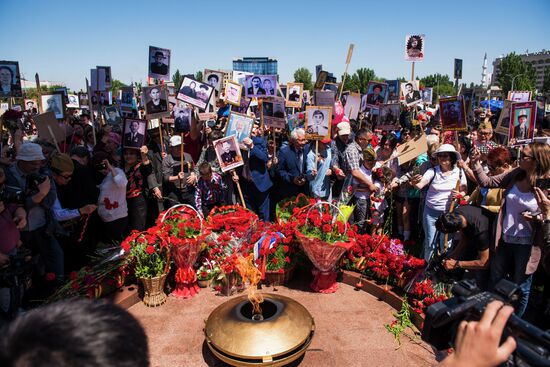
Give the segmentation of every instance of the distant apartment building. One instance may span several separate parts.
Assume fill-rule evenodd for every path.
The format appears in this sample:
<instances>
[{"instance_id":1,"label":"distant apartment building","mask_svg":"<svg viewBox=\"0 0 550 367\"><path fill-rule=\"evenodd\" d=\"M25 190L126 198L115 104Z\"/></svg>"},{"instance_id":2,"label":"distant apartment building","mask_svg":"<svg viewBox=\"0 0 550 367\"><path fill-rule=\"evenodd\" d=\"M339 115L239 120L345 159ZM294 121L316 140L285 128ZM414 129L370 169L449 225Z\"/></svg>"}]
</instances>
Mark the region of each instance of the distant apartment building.
<instances>
[{"instance_id":1,"label":"distant apartment building","mask_svg":"<svg viewBox=\"0 0 550 367\"><path fill-rule=\"evenodd\" d=\"M550 66L550 51L544 50L544 48L541 52L529 53L518 55L521 57L522 61L530 64L534 67L536 74L536 82L535 86L538 90L542 89L543 84L544 80L544 74L546 67ZM503 57L499 57L493 61L493 84L499 85L498 80L499 67Z\"/></svg>"},{"instance_id":2,"label":"distant apartment building","mask_svg":"<svg viewBox=\"0 0 550 367\"><path fill-rule=\"evenodd\" d=\"M267 57L244 57L242 58L235 58L233 61L233 71L239 71L248 72L259 75L278 75L277 61L276 59Z\"/></svg>"}]
</instances>

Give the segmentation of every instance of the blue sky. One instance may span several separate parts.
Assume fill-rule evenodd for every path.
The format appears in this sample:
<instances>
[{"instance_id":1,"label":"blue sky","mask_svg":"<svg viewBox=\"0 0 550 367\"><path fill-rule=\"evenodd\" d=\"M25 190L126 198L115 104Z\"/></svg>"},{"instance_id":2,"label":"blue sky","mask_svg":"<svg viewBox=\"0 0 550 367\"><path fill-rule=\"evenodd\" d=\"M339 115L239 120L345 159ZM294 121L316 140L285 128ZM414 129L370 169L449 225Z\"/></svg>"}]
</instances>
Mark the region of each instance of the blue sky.
<instances>
[{"instance_id":1,"label":"blue sky","mask_svg":"<svg viewBox=\"0 0 550 367\"><path fill-rule=\"evenodd\" d=\"M233 57L252 56L267 56L278 58L281 82L291 81L295 70L300 67L308 67L313 73L317 64L322 64L324 69L339 76L343 73L348 45L354 43L355 49L349 69L350 74L360 67L371 67L378 75L391 79L401 76L410 78L411 64L403 59L404 38L407 33L426 33L425 60L415 65L415 75L422 76L437 72L452 75L454 58L463 58L463 82L480 82L483 57L486 51L489 63L503 53L550 50L550 29L547 18L550 14L550 0L513 1L480 0L446 1L288 1L183 1L162 0L150 1L122 1L2 0L2 12L10 15L3 18L0 39L0 59L19 61L22 74L32 81L36 71L42 80L64 81L71 89L84 88L84 77L89 77L89 69L99 65L111 65L114 78L127 83L131 81L146 82L148 45L172 49L172 74L177 68L185 74L208 68L231 69Z\"/></svg>"}]
</instances>

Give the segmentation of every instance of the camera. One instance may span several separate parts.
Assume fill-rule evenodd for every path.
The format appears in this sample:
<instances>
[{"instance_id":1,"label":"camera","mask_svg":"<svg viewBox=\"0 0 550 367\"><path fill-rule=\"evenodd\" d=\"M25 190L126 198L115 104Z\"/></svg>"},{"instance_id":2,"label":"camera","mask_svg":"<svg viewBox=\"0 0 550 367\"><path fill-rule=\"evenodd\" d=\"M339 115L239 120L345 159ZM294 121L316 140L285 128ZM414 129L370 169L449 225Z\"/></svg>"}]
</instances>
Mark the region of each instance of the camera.
<instances>
[{"instance_id":1,"label":"camera","mask_svg":"<svg viewBox=\"0 0 550 367\"><path fill-rule=\"evenodd\" d=\"M208 127L212 129L213 128L216 126L216 121L214 120L208 120L206 123Z\"/></svg>"},{"instance_id":2,"label":"camera","mask_svg":"<svg viewBox=\"0 0 550 367\"><path fill-rule=\"evenodd\" d=\"M9 204L14 203L19 204L23 204L25 200L25 196L23 192L21 191L11 191L4 190L0 191L0 202L2 202L5 204Z\"/></svg>"},{"instance_id":3,"label":"camera","mask_svg":"<svg viewBox=\"0 0 550 367\"><path fill-rule=\"evenodd\" d=\"M494 300L499 300L508 305L519 300L521 293L519 286L502 278L497 284L493 292L486 291L482 292L477 286L474 280L464 280L456 283L452 288L453 297L444 301L436 303L427 308L421 338L439 350L443 350L452 347L456 336L458 325L462 320L471 321L477 321L481 319L487 305ZM510 358L506 365L513 366L550 366L550 332L544 331L512 314L508 320L502 336L503 341L510 335L516 340L517 348Z\"/></svg>"},{"instance_id":4,"label":"camera","mask_svg":"<svg viewBox=\"0 0 550 367\"><path fill-rule=\"evenodd\" d=\"M103 170L107 169L107 165L104 163L98 163L100 164L96 164L95 167L96 170Z\"/></svg>"},{"instance_id":5,"label":"camera","mask_svg":"<svg viewBox=\"0 0 550 367\"><path fill-rule=\"evenodd\" d=\"M36 173L27 176L27 191L29 195L32 195L38 192L39 190L38 186L44 182L47 178L49 176Z\"/></svg>"}]
</instances>

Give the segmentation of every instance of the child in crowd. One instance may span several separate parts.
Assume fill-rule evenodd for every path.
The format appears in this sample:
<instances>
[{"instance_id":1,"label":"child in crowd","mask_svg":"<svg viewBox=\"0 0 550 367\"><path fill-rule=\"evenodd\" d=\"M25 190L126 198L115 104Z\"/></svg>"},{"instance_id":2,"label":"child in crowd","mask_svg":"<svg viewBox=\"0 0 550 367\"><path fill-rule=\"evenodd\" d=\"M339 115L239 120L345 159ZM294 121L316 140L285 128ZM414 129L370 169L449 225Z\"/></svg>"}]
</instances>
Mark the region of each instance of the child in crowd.
<instances>
[{"instance_id":1,"label":"child in crowd","mask_svg":"<svg viewBox=\"0 0 550 367\"><path fill-rule=\"evenodd\" d=\"M354 179L352 185L354 188L354 196L356 205L354 213L355 221L358 227L359 232L362 233L366 232L367 228L367 223L370 218L371 196L372 192L365 186L359 183L358 180ZM361 172L373 183L372 171L377 168L376 157L376 152L370 147L363 150L363 162L361 166Z\"/></svg>"},{"instance_id":2,"label":"child in crowd","mask_svg":"<svg viewBox=\"0 0 550 367\"><path fill-rule=\"evenodd\" d=\"M221 175L213 171L209 162L204 162L199 165L199 173L200 175L195 192L195 200L196 208L201 211L204 217L208 216L213 207L225 205L224 194L227 189L227 187Z\"/></svg>"},{"instance_id":3,"label":"child in crowd","mask_svg":"<svg viewBox=\"0 0 550 367\"><path fill-rule=\"evenodd\" d=\"M374 234L381 235L384 224L384 212L388 206L387 201L385 197L387 189L389 189L389 184L391 183L393 170L386 166L382 166L372 171L371 175L374 185L379 189L375 192L371 193L370 198L370 214L371 234Z\"/></svg>"}]
</instances>

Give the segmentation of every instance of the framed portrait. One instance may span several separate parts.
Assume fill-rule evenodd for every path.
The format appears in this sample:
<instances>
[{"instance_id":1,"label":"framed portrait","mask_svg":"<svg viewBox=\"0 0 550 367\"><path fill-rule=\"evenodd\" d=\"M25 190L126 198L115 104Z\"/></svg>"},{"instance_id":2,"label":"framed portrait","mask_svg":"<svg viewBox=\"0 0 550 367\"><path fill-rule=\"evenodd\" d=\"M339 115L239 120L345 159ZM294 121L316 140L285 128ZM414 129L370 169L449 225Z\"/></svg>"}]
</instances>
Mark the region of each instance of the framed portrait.
<instances>
[{"instance_id":1,"label":"framed portrait","mask_svg":"<svg viewBox=\"0 0 550 367\"><path fill-rule=\"evenodd\" d=\"M105 91L101 92L97 92L92 95L92 102L93 106L104 106L111 105L112 103L112 92L108 91Z\"/></svg>"},{"instance_id":2,"label":"framed portrait","mask_svg":"<svg viewBox=\"0 0 550 367\"><path fill-rule=\"evenodd\" d=\"M349 119L356 120L360 111L361 101L361 94L359 93L353 93L349 92L346 101L344 108L344 113Z\"/></svg>"},{"instance_id":3,"label":"framed portrait","mask_svg":"<svg viewBox=\"0 0 550 367\"><path fill-rule=\"evenodd\" d=\"M186 75L183 80L179 92L178 90L177 99L190 104L199 108L200 109L205 110L208 105L209 101L214 90L213 87L205 83L200 82Z\"/></svg>"},{"instance_id":4,"label":"framed portrait","mask_svg":"<svg viewBox=\"0 0 550 367\"><path fill-rule=\"evenodd\" d=\"M223 173L234 169L243 165L244 164L240 150L235 136L231 135L214 141L213 144L220 167Z\"/></svg>"},{"instance_id":5,"label":"framed portrait","mask_svg":"<svg viewBox=\"0 0 550 367\"><path fill-rule=\"evenodd\" d=\"M203 82L208 84L211 86L219 93L221 92L224 79L224 73L220 71L205 69L203 75Z\"/></svg>"},{"instance_id":6,"label":"framed portrait","mask_svg":"<svg viewBox=\"0 0 550 367\"><path fill-rule=\"evenodd\" d=\"M512 103L512 101L506 100L505 100L503 104L503 108L499 116L499 117L496 128L495 129L495 133L506 136L507 137L509 136L510 118L510 114Z\"/></svg>"},{"instance_id":7,"label":"framed portrait","mask_svg":"<svg viewBox=\"0 0 550 367\"><path fill-rule=\"evenodd\" d=\"M302 101L303 97L302 93L303 89L303 83L287 83L286 104L287 107L291 107L300 108L302 105Z\"/></svg>"},{"instance_id":8,"label":"framed portrait","mask_svg":"<svg viewBox=\"0 0 550 367\"><path fill-rule=\"evenodd\" d=\"M104 116L106 124L108 124L112 126L119 126L122 122L121 115L119 110L116 106L112 105L114 106L106 106L104 109Z\"/></svg>"},{"instance_id":9,"label":"framed portrait","mask_svg":"<svg viewBox=\"0 0 550 367\"><path fill-rule=\"evenodd\" d=\"M441 117L441 121L444 131L466 131L467 129L466 114L463 96L456 96L452 97L439 99L439 104Z\"/></svg>"},{"instance_id":10,"label":"framed portrait","mask_svg":"<svg viewBox=\"0 0 550 367\"><path fill-rule=\"evenodd\" d=\"M243 149L247 149L243 143L244 139L250 136L254 119L245 115L234 112L230 112L227 123L226 134L224 135L229 136L234 135L236 138L240 148Z\"/></svg>"},{"instance_id":11,"label":"framed portrait","mask_svg":"<svg viewBox=\"0 0 550 367\"><path fill-rule=\"evenodd\" d=\"M431 88L424 88L421 92L422 103L432 104L433 96L433 88L429 87Z\"/></svg>"},{"instance_id":12,"label":"framed portrait","mask_svg":"<svg viewBox=\"0 0 550 367\"><path fill-rule=\"evenodd\" d=\"M89 109L89 105L88 94L86 93L78 93L79 103L81 109Z\"/></svg>"},{"instance_id":13,"label":"framed portrait","mask_svg":"<svg viewBox=\"0 0 550 367\"><path fill-rule=\"evenodd\" d=\"M119 96L120 102L119 102L121 107L129 108L133 108L134 102L133 104L134 96L134 91L133 87L122 87L119 92L120 94Z\"/></svg>"},{"instance_id":14,"label":"framed portrait","mask_svg":"<svg viewBox=\"0 0 550 367\"><path fill-rule=\"evenodd\" d=\"M511 107L510 114L509 137L509 142L511 139L520 140L533 138L534 134L537 108L536 101L531 101L527 102L512 102Z\"/></svg>"},{"instance_id":15,"label":"framed portrait","mask_svg":"<svg viewBox=\"0 0 550 367\"><path fill-rule=\"evenodd\" d=\"M111 88L112 84L111 67L109 66L96 66L97 74L98 90L101 91L105 91L110 88Z\"/></svg>"},{"instance_id":16,"label":"framed portrait","mask_svg":"<svg viewBox=\"0 0 550 367\"><path fill-rule=\"evenodd\" d=\"M387 99L387 93L388 87L387 83L373 82L372 81L368 83L367 92L365 99L365 108L378 108L379 105L386 103Z\"/></svg>"},{"instance_id":17,"label":"framed portrait","mask_svg":"<svg viewBox=\"0 0 550 367\"><path fill-rule=\"evenodd\" d=\"M170 65L171 49L165 49L153 46L149 46L148 63L148 78L166 81L171 81L170 72Z\"/></svg>"},{"instance_id":18,"label":"framed portrait","mask_svg":"<svg viewBox=\"0 0 550 367\"><path fill-rule=\"evenodd\" d=\"M335 92L329 90L327 91L318 90L314 90L314 101L316 106L328 106L332 107L334 106L335 98Z\"/></svg>"},{"instance_id":19,"label":"framed portrait","mask_svg":"<svg viewBox=\"0 0 550 367\"><path fill-rule=\"evenodd\" d=\"M310 91L308 90L303 90L302 93L302 103L308 105L311 103L311 98Z\"/></svg>"},{"instance_id":20,"label":"framed portrait","mask_svg":"<svg viewBox=\"0 0 550 367\"><path fill-rule=\"evenodd\" d=\"M242 85L239 84L231 81L227 81L225 85L224 95L225 97L225 101L230 104L234 106L240 106L241 102L242 92Z\"/></svg>"},{"instance_id":21,"label":"framed portrait","mask_svg":"<svg viewBox=\"0 0 550 367\"><path fill-rule=\"evenodd\" d=\"M401 93L403 97L404 105L411 106L416 104L422 102L422 98L419 89L419 83L418 79L413 81L409 81L401 84Z\"/></svg>"},{"instance_id":22,"label":"framed portrait","mask_svg":"<svg viewBox=\"0 0 550 367\"><path fill-rule=\"evenodd\" d=\"M263 99L261 106L261 120L263 125L269 127L284 129L286 125L285 108L285 99L278 97L273 98Z\"/></svg>"},{"instance_id":23,"label":"framed portrait","mask_svg":"<svg viewBox=\"0 0 550 367\"><path fill-rule=\"evenodd\" d=\"M400 84L399 80L387 80L384 82L388 85L387 94L388 95L386 103L399 103L400 99Z\"/></svg>"},{"instance_id":24,"label":"framed portrait","mask_svg":"<svg viewBox=\"0 0 550 367\"><path fill-rule=\"evenodd\" d=\"M326 138L330 138L332 117L332 107L322 106L306 106L306 121L305 123L306 139L313 140L322 140Z\"/></svg>"},{"instance_id":25,"label":"framed portrait","mask_svg":"<svg viewBox=\"0 0 550 367\"><path fill-rule=\"evenodd\" d=\"M509 91L508 94L507 100L509 100L513 102L529 102L531 99L531 91Z\"/></svg>"},{"instance_id":26,"label":"framed portrait","mask_svg":"<svg viewBox=\"0 0 550 367\"><path fill-rule=\"evenodd\" d=\"M251 103L251 99L245 97L241 97L239 106L231 106L231 111L246 115L248 111L248 109Z\"/></svg>"},{"instance_id":27,"label":"framed portrait","mask_svg":"<svg viewBox=\"0 0 550 367\"><path fill-rule=\"evenodd\" d=\"M322 70L317 74L317 78L314 87L314 89L319 89L320 91L323 87L323 86L327 80L328 76L328 72Z\"/></svg>"},{"instance_id":28,"label":"framed portrait","mask_svg":"<svg viewBox=\"0 0 550 367\"><path fill-rule=\"evenodd\" d=\"M24 99L24 108L29 114L34 115L38 114L38 104L36 100L32 99Z\"/></svg>"},{"instance_id":29,"label":"framed portrait","mask_svg":"<svg viewBox=\"0 0 550 367\"><path fill-rule=\"evenodd\" d=\"M67 108L80 108L79 97L75 94L68 94L68 102L66 105Z\"/></svg>"},{"instance_id":30,"label":"framed portrait","mask_svg":"<svg viewBox=\"0 0 550 367\"><path fill-rule=\"evenodd\" d=\"M245 88L245 96L250 98L255 97L261 98L270 96L275 97L277 89L277 75L255 75L246 75L244 84Z\"/></svg>"},{"instance_id":31,"label":"framed portrait","mask_svg":"<svg viewBox=\"0 0 550 367\"><path fill-rule=\"evenodd\" d=\"M42 109L44 113L49 112L53 112L56 119L63 119L65 115L65 104L64 97L62 92L56 92L52 94L41 95L41 99Z\"/></svg>"},{"instance_id":32,"label":"framed portrait","mask_svg":"<svg viewBox=\"0 0 550 367\"><path fill-rule=\"evenodd\" d=\"M394 103L392 104L382 104L378 106L379 111L378 118L378 122L376 128L383 130L389 131L393 131L398 130L401 128L399 121L400 113L400 105Z\"/></svg>"},{"instance_id":33,"label":"framed portrait","mask_svg":"<svg viewBox=\"0 0 550 367\"><path fill-rule=\"evenodd\" d=\"M287 86L285 85L280 85L279 88L279 96L286 99L287 93Z\"/></svg>"},{"instance_id":34,"label":"framed portrait","mask_svg":"<svg viewBox=\"0 0 550 367\"><path fill-rule=\"evenodd\" d=\"M417 35L406 35L405 42L405 61L422 61L424 58L425 36L424 34L419 34Z\"/></svg>"},{"instance_id":35,"label":"framed portrait","mask_svg":"<svg viewBox=\"0 0 550 367\"><path fill-rule=\"evenodd\" d=\"M147 126L147 120L135 119L128 119L124 119L123 136L123 140L122 144L123 148L129 148L140 149L144 145L145 141L145 137Z\"/></svg>"},{"instance_id":36,"label":"framed portrait","mask_svg":"<svg viewBox=\"0 0 550 367\"><path fill-rule=\"evenodd\" d=\"M20 74L19 67L19 63L15 61L0 61L0 97L22 97L21 79Z\"/></svg>"},{"instance_id":37,"label":"framed portrait","mask_svg":"<svg viewBox=\"0 0 550 367\"><path fill-rule=\"evenodd\" d=\"M462 79L462 68L463 60L461 59L456 59L455 57L454 62L454 79Z\"/></svg>"},{"instance_id":38,"label":"framed portrait","mask_svg":"<svg viewBox=\"0 0 550 367\"><path fill-rule=\"evenodd\" d=\"M175 132L180 133L185 133L190 131L191 120L193 112L191 108L179 106L175 106L174 109L174 128Z\"/></svg>"},{"instance_id":39,"label":"framed portrait","mask_svg":"<svg viewBox=\"0 0 550 367\"><path fill-rule=\"evenodd\" d=\"M328 91L332 91L336 94L338 93L339 85L338 83L326 82L323 85L322 91L323 90Z\"/></svg>"},{"instance_id":40,"label":"framed portrait","mask_svg":"<svg viewBox=\"0 0 550 367\"><path fill-rule=\"evenodd\" d=\"M241 71L233 71L232 74L232 81L233 81L244 86L245 84L245 80L247 76L251 76L254 75L253 73Z\"/></svg>"},{"instance_id":41,"label":"framed portrait","mask_svg":"<svg viewBox=\"0 0 550 367\"><path fill-rule=\"evenodd\" d=\"M155 85L153 86L143 87L142 91L145 110L148 119L159 118L169 116L170 112L168 106L168 91L167 86L163 85Z\"/></svg>"}]
</instances>

